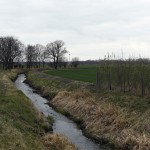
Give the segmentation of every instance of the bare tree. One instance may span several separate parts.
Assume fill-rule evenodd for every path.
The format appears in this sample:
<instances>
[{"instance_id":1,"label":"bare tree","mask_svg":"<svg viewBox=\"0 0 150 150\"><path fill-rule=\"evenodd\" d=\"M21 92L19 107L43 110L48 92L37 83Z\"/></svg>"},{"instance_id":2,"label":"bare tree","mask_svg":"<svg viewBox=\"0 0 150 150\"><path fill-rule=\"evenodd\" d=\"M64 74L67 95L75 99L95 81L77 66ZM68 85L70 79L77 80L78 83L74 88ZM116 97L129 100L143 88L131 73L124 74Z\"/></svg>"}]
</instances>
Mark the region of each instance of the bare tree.
<instances>
[{"instance_id":1,"label":"bare tree","mask_svg":"<svg viewBox=\"0 0 150 150\"><path fill-rule=\"evenodd\" d=\"M78 57L74 57L73 59L72 57L72 62L71 63L73 67L77 68L79 65L79 58Z\"/></svg>"},{"instance_id":2,"label":"bare tree","mask_svg":"<svg viewBox=\"0 0 150 150\"><path fill-rule=\"evenodd\" d=\"M53 60L53 66L56 70L58 67L59 59L64 56L67 52L66 48L64 46L65 43L63 41L59 40L55 41L51 43L48 43L46 47L46 51L47 57L48 57Z\"/></svg>"},{"instance_id":3,"label":"bare tree","mask_svg":"<svg viewBox=\"0 0 150 150\"><path fill-rule=\"evenodd\" d=\"M27 64L27 68L32 68L33 67L33 63L36 62L37 58L36 49L35 51L35 46L29 45L28 45L26 49L26 54L25 52L26 56Z\"/></svg>"},{"instance_id":4,"label":"bare tree","mask_svg":"<svg viewBox=\"0 0 150 150\"><path fill-rule=\"evenodd\" d=\"M40 44L36 44L35 47L35 48L36 62L38 67L40 68L41 64L41 62L44 63L45 56L44 52L45 54L45 47L44 46Z\"/></svg>"},{"instance_id":5,"label":"bare tree","mask_svg":"<svg viewBox=\"0 0 150 150\"><path fill-rule=\"evenodd\" d=\"M13 67L14 59L15 61L16 57L20 57L22 52L22 46L23 44L17 39L13 37L1 37L0 40L0 60L3 64L3 69L12 69Z\"/></svg>"}]
</instances>

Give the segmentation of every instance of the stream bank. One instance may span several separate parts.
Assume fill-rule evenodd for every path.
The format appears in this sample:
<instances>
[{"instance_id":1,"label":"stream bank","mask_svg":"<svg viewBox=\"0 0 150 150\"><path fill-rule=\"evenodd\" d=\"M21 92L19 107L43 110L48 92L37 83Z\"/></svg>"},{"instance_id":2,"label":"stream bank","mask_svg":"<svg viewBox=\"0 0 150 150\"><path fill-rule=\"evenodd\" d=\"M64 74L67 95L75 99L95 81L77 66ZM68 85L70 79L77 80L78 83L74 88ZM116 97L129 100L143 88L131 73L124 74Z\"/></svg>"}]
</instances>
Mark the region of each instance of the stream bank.
<instances>
[{"instance_id":1,"label":"stream bank","mask_svg":"<svg viewBox=\"0 0 150 150\"><path fill-rule=\"evenodd\" d=\"M50 118L46 119L43 115L36 110L32 103L21 91L17 89L12 81L16 79L17 74L21 73L23 71L17 70L12 70L10 71L1 71L0 74L0 149L6 150L10 149L17 150L26 150L24 149L31 150L29 149L36 150L53 150L51 149L60 150L77 150L73 144L69 143L67 139L62 136L55 134L49 133L45 133L45 125L49 124L51 119Z\"/></svg>"},{"instance_id":2,"label":"stream bank","mask_svg":"<svg viewBox=\"0 0 150 150\"><path fill-rule=\"evenodd\" d=\"M51 116L54 118L53 131L55 133L63 134L68 137L69 141L73 143L78 148L84 150L100 150L101 148L95 143L89 139L84 136L82 132L82 130L78 129L76 125L73 121L70 120L66 117L61 114L60 114L55 111L50 107L47 105L48 101L49 100L47 100L39 95L39 94L33 92L33 89L27 85L28 84L23 83L26 78L25 79L25 75L21 74L23 75L19 75L18 78L15 83L16 87L20 90L30 99L37 109L41 112L46 116Z\"/></svg>"}]
</instances>

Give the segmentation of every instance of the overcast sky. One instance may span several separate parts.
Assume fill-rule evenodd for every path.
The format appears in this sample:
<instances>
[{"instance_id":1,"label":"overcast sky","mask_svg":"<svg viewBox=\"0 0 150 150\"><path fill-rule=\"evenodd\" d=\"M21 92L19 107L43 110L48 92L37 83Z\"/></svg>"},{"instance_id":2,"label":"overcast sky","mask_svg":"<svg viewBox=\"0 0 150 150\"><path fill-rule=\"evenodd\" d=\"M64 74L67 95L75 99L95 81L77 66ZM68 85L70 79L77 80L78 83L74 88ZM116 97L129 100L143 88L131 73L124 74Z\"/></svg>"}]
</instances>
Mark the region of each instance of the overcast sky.
<instances>
[{"instance_id":1,"label":"overcast sky","mask_svg":"<svg viewBox=\"0 0 150 150\"><path fill-rule=\"evenodd\" d=\"M45 45L50 42L54 41L58 39L63 40L66 44L67 49L70 53L72 57L77 56L82 60L91 59L95 59L104 58L105 54L114 52L118 58L122 56L122 50L125 57L133 56L131 57L136 57L140 55L143 57L150 57L150 0L0 0L0 36L12 35L20 39L23 43L28 44L37 44L37 43Z\"/></svg>"}]
</instances>

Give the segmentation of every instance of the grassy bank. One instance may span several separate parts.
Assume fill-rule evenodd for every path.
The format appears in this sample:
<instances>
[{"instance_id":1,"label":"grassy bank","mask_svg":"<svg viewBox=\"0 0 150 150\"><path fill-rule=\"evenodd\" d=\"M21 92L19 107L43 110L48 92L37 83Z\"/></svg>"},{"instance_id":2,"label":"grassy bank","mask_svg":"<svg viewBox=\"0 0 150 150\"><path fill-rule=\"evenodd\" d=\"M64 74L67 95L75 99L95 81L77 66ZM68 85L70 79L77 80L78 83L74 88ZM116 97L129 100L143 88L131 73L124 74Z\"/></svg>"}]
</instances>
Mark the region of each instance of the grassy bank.
<instances>
[{"instance_id":1,"label":"grassy bank","mask_svg":"<svg viewBox=\"0 0 150 150\"><path fill-rule=\"evenodd\" d=\"M94 93L90 90L91 88L90 84L69 80L53 76L50 76L42 73L36 72L29 72L28 79L32 85L40 90L43 94L47 96L54 97L51 102L54 106L62 109L63 107L64 112L67 112L76 118L80 119L83 123L84 129L87 135L101 142L106 142L114 146L119 149L123 149L125 150L129 149L134 150L149 150L150 144L150 130L149 126L150 122L150 102L149 98L143 98L127 94L125 95L122 93L114 93L101 91L98 93Z\"/></svg>"},{"instance_id":2,"label":"grassy bank","mask_svg":"<svg viewBox=\"0 0 150 150\"><path fill-rule=\"evenodd\" d=\"M50 127L52 125L53 121L50 117L48 119L44 117L41 113L36 111L29 99L20 91L17 90L14 85L11 79L15 79L16 75L20 72L14 70L10 72L4 71L0 72L0 149L6 150L10 149L14 150L18 149L23 150L27 149L38 150L60 150L58 149L67 150L74 150L76 149L73 145L69 143L67 139L62 136L55 134L46 133L46 132Z\"/></svg>"}]
</instances>

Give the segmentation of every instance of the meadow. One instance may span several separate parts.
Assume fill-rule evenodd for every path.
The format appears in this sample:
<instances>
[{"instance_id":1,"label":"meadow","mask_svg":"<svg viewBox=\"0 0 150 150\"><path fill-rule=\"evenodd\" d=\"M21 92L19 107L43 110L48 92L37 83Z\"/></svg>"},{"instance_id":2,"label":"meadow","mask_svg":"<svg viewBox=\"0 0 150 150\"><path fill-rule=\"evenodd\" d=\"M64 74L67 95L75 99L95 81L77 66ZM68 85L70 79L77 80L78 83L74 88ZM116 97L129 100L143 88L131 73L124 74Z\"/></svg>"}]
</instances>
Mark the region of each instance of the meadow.
<instances>
[{"instance_id":1,"label":"meadow","mask_svg":"<svg viewBox=\"0 0 150 150\"><path fill-rule=\"evenodd\" d=\"M87 67L81 68L77 68L75 69L71 68L67 69L53 70L45 71L46 74L49 74L55 76L59 76L64 78L68 78L68 79L81 81L93 83L96 83L96 72L97 68L96 67L92 67L92 66L88 68Z\"/></svg>"}]
</instances>

